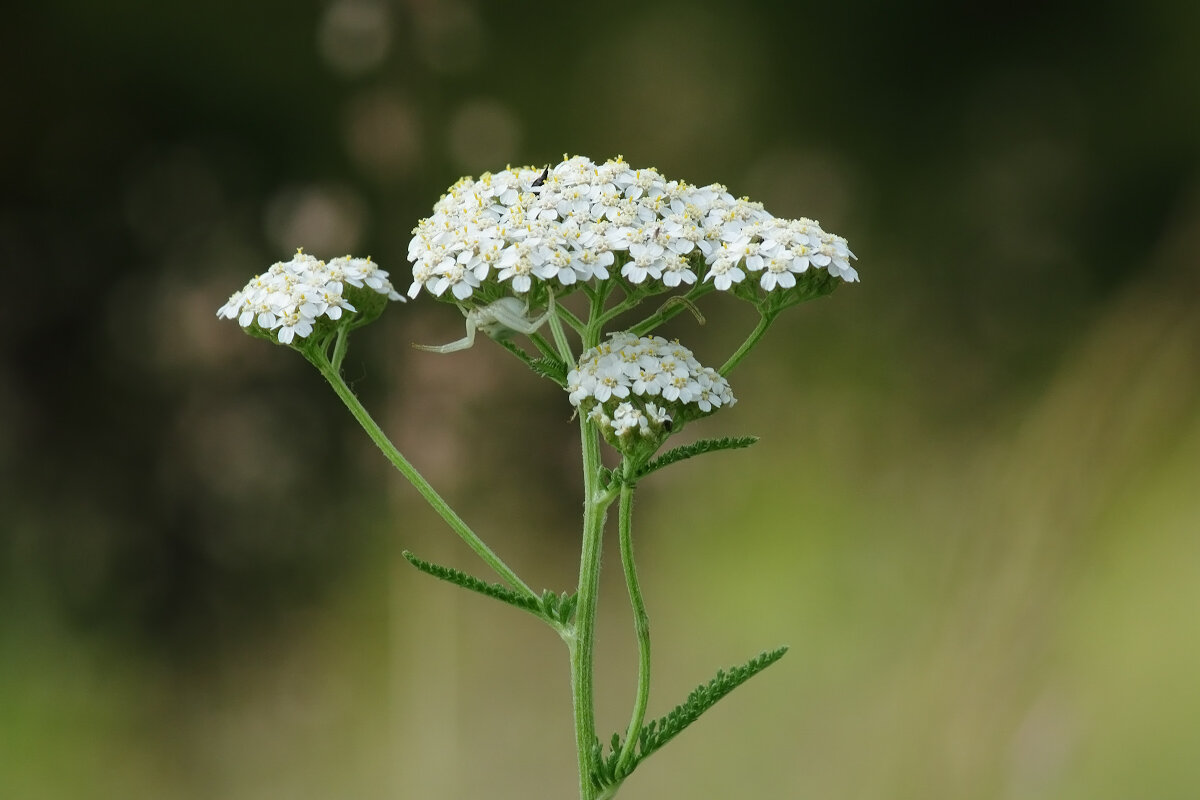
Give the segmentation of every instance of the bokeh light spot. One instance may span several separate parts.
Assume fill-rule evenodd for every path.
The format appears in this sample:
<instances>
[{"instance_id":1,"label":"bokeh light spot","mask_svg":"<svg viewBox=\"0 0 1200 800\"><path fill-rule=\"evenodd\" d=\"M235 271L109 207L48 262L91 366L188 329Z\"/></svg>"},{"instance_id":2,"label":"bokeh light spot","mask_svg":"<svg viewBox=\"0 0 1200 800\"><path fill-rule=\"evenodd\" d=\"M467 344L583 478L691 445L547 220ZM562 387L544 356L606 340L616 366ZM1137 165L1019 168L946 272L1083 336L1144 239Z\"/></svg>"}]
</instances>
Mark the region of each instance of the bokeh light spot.
<instances>
[{"instance_id":1,"label":"bokeh light spot","mask_svg":"<svg viewBox=\"0 0 1200 800\"><path fill-rule=\"evenodd\" d=\"M365 224L366 206L358 194L344 186L309 186L284 188L268 204L265 223L267 236L278 248L280 252L286 252L302 247L321 258L334 257L354 250L361 238Z\"/></svg>"},{"instance_id":2,"label":"bokeh light spot","mask_svg":"<svg viewBox=\"0 0 1200 800\"><path fill-rule=\"evenodd\" d=\"M344 134L348 151L358 167L380 182L387 183L409 174L421 159L423 150L421 140L419 121L412 107L402 99L385 92L374 92L361 94L351 102L344 116Z\"/></svg>"},{"instance_id":3,"label":"bokeh light spot","mask_svg":"<svg viewBox=\"0 0 1200 800\"><path fill-rule=\"evenodd\" d=\"M329 66L342 75L352 77L364 74L379 66L385 58L390 48L391 40L390 14L387 5L379 0L339 0L328 7L320 20L317 33L319 53Z\"/></svg>"},{"instance_id":4,"label":"bokeh light spot","mask_svg":"<svg viewBox=\"0 0 1200 800\"><path fill-rule=\"evenodd\" d=\"M476 10L469 5L451 0L442 0L438 2L414 2L412 7L415 38L414 44L416 53L429 68L442 73L459 73L471 71L484 55L485 29Z\"/></svg>"}]
</instances>

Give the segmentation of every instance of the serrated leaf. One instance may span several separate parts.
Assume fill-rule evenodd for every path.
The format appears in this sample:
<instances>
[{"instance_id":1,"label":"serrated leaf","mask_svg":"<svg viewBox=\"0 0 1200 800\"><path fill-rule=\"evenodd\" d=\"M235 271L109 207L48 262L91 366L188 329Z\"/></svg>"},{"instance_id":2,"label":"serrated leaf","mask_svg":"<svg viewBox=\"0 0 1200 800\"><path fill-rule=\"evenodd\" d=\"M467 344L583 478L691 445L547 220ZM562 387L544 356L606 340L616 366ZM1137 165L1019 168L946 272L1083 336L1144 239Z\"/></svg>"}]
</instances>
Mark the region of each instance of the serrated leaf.
<instances>
[{"instance_id":1,"label":"serrated leaf","mask_svg":"<svg viewBox=\"0 0 1200 800\"><path fill-rule=\"evenodd\" d=\"M568 594L564 593L559 610L561 616L559 621L564 624L569 624L573 616L578 603L578 598L577 593L572 593Z\"/></svg>"},{"instance_id":2,"label":"serrated leaf","mask_svg":"<svg viewBox=\"0 0 1200 800\"><path fill-rule=\"evenodd\" d=\"M543 613L542 604L535 599L519 593L501 584L491 584L456 569L424 561L408 551L401 553L407 561L419 570L437 578L539 615Z\"/></svg>"},{"instance_id":3,"label":"serrated leaf","mask_svg":"<svg viewBox=\"0 0 1200 800\"><path fill-rule=\"evenodd\" d=\"M736 688L781 658L787 651L786 646L762 653L744 664L727 670L719 670L713 679L693 690L684 702L663 716L645 724L639 735L636 750L631 761L621 769L617 768L621 746L620 735L614 734L611 751L607 757L597 752L594 762L597 768L592 780L601 788L623 781L641 761L656 751L694 722L706 711Z\"/></svg>"},{"instance_id":4,"label":"serrated leaf","mask_svg":"<svg viewBox=\"0 0 1200 800\"><path fill-rule=\"evenodd\" d=\"M569 624L577 600L575 594L565 592L560 595L548 590L544 590L541 600L541 609L547 617L564 625Z\"/></svg>"},{"instance_id":5,"label":"serrated leaf","mask_svg":"<svg viewBox=\"0 0 1200 800\"><path fill-rule=\"evenodd\" d=\"M640 478L666 466L704 453L749 447L758 441L758 436L745 436L743 437L726 437L715 439L704 439L672 449L661 456L648 462L638 470L636 477Z\"/></svg>"},{"instance_id":6,"label":"serrated leaf","mask_svg":"<svg viewBox=\"0 0 1200 800\"><path fill-rule=\"evenodd\" d=\"M688 695L686 701L652 723L655 730L654 735L648 738L648 745L639 755L640 760L661 747L695 721L706 711L736 688L781 658L788 651L786 646L772 651L765 652L743 664L728 670L719 670L715 678L695 689Z\"/></svg>"},{"instance_id":7,"label":"serrated leaf","mask_svg":"<svg viewBox=\"0 0 1200 800\"><path fill-rule=\"evenodd\" d=\"M531 369L541 376L549 379L565 387L568 370L566 364L559 360L546 357L531 359L528 363Z\"/></svg>"}]
</instances>

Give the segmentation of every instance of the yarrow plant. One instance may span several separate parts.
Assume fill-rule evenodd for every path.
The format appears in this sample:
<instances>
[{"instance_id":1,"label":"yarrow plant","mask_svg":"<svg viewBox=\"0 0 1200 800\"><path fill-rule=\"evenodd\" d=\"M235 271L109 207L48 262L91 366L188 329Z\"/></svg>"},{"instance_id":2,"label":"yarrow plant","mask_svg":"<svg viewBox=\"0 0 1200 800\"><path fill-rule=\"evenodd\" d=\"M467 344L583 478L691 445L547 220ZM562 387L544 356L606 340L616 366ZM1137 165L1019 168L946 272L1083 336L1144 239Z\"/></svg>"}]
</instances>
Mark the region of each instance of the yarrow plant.
<instances>
[{"instance_id":1,"label":"yarrow plant","mask_svg":"<svg viewBox=\"0 0 1200 800\"><path fill-rule=\"evenodd\" d=\"M497 584L404 553L416 569L532 613L561 636L568 648L581 800L611 799L635 767L740 684L781 658L787 648L767 651L734 668L722 670L661 718L648 721L651 635L633 554L632 501L638 481L659 469L693 456L752 445L756 437L702 439L658 454L665 443L692 422L736 404L727 376L758 342L783 310L858 280L847 241L808 219L781 219L718 184L700 187L669 179L652 169L635 169L619 158L598 164L577 155L549 168L516 168L457 181L415 228L408 252L413 270L408 299L424 295L457 306L466 318L466 335L455 343L416 346L443 354L471 347L480 331L567 393L564 417L577 416L582 446L584 501L579 578L573 591L536 593L463 521L385 435L340 376L350 331L376 318L390 301L404 301L385 272L368 259L344 257L325 262L303 252L255 277L216 312L251 334L295 349L315 365L383 453L501 581ZM637 688L628 726L602 744L595 725L593 651L603 528L612 504L617 503L619 549L639 648ZM718 369L702 365L688 348L652 332L685 309L701 320L698 301L711 292L727 293L754 306L760 321ZM602 465L601 439L621 456L613 469ZM634 310L649 300L649 311L638 317ZM513 340L527 336L533 352Z\"/></svg>"}]
</instances>

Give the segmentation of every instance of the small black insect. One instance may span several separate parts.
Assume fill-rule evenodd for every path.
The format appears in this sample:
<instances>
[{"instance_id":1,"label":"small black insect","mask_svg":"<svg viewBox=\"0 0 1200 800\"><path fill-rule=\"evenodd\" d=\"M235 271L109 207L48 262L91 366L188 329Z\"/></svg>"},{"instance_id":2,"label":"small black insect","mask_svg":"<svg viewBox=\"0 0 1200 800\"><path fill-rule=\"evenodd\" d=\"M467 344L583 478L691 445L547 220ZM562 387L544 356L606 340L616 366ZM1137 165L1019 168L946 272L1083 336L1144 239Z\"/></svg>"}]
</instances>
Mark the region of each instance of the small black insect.
<instances>
[{"instance_id":1,"label":"small black insect","mask_svg":"<svg viewBox=\"0 0 1200 800\"><path fill-rule=\"evenodd\" d=\"M531 188L538 187L543 185L548 176L548 165L541 175L531 183Z\"/></svg>"}]
</instances>

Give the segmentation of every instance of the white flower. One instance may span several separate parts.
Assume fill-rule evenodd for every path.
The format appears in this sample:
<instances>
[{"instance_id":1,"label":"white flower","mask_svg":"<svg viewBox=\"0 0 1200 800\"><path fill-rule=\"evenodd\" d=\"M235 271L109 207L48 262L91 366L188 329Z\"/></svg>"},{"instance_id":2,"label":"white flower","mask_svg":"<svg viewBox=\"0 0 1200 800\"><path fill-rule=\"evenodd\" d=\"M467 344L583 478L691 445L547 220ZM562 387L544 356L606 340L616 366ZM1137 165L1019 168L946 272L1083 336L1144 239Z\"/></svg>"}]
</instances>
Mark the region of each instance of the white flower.
<instances>
[{"instance_id":1,"label":"white flower","mask_svg":"<svg viewBox=\"0 0 1200 800\"><path fill-rule=\"evenodd\" d=\"M647 417L652 423L661 426L668 425L672 419L665 409L653 403L646 403L644 410Z\"/></svg>"},{"instance_id":2,"label":"white flower","mask_svg":"<svg viewBox=\"0 0 1200 800\"><path fill-rule=\"evenodd\" d=\"M327 263L298 250L290 261L274 263L266 273L255 276L242 290L235 292L217 312L217 317L236 320L244 329L254 324L266 331L275 331L277 340L284 344L291 344L297 337L306 338L312 334L315 325L324 317L332 321L341 319L344 312L357 313L358 309L346 298L344 292L347 285L363 291L379 294L390 300L405 300L394 290L386 271L380 270L370 258L340 257Z\"/></svg>"},{"instance_id":3,"label":"white flower","mask_svg":"<svg viewBox=\"0 0 1200 800\"><path fill-rule=\"evenodd\" d=\"M582 246L572 252L572 266L580 280L590 280L594 277L603 280L609 277L607 267L613 264L615 259L613 253L601 244L599 248L589 249Z\"/></svg>"},{"instance_id":4,"label":"white flower","mask_svg":"<svg viewBox=\"0 0 1200 800\"><path fill-rule=\"evenodd\" d=\"M413 298L423 290L465 302L482 291L489 300L503 283L515 294L526 294L540 281L561 294L583 283L611 279L609 268L620 261L620 275L633 284L660 291L694 284L701 271L717 290L728 291L756 272L762 292L787 291L798 284L794 277L815 266L846 282L858 280L850 261L855 258L843 239L827 233L812 219L787 220L774 217L756 202L736 198L721 184L699 187L669 180L654 169L634 169L618 158L599 165L579 155L551 167L512 168L458 181L434 206L432 215L416 224L408 250L414 279L407 293ZM768 267L771 257L787 264Z\"/></svg>"},{"instance_id":5,"label":"white flower","mask_svg":"<svg viewBox=\"0 0 1200 800\"><path fill-rule=\"evenodd\" d=\"M737 266L737 262L734 258L727 256L722 256L713 260L710 264L710 269L705 277L705 281L712 279L717 289L724 291L729 290L733 284L739 283L745 279L745 273Z\"/></svg>"},{"instance_id":6,"label":"white flower","mask_svg":"<svg viewBox=\"0 0 1200 800\"><path fill-rule=\"evenodd\" d=\"M771 291L777 287L790 288L795 285L795 278L790 268L792 260L779 257L772 257L766 260L764 270L759 283L764 290Z\"/></svg>"},{"instance_id":7,"label":"white flower","mask_svg":"<svg viewBox=\"0 0 1200 800\"><path fill-rule=\"evenodd\" d=\"M649 418L640 410L628 402L618 405L614 412L611 422L613 433L618 436L622 436L631 432L636 432L644 436L650 434Z\"/></svg>"},{"instance_id":8,"label":"white flower","mask_svg":"<svg viewBox=\"0 0 1200 800\"><path fill-rule=\"evenodd\" d=\"M302 314L298 311L293 311L285 316L282 320L282 324L279 328L278 341L283 344L290 344L297 335L303 338L308 336L313 330L312 324L313 318Z\"/></svg>"},{"instance_id":9,"label":"white flower","mask_svg":"<svg viewBox=\"0 0 1200 800\"><path fill-rule=\"evenodd\" d=\"M825 234L816 254L810 259L813 264L827 268L831 275L839 277L848 282L855 282L859 279L857 272L849 263L849 259L856 258L848 248L846 240L842 237L830 234Z\"/></svg>"},{"instance_id":10,"label":"white flower","mask_svg":"<svg viewBox=\"0 0 1200 800\"><path fill-rule=\"evenodd\" d=\"M653 242L640 243L636 242L629 245L629 253L631 260L622 267L622 275L635 284L641 284L648 276L657 279L662 277L662 258L665 250L659 245Z\"/></svg>"},{"instance_id":11,"label":"white flower","mask_svg":"<svg viewBox=\"0 0 1200 800\"><path fill-rule=\"evenodd\" d=\"M570 404L584 410L606 430L618 437L633 435L657 437L669 432L672 418L695 419L736 402L727 381L714 370L701 365L687 347L657 336L639 338L628 332L619 332L584 354L566 379Z\"/></svg>"},{"instance_id":12,"label":"white flower","mask_svg":"<svg viewBox=\"0 0 1200 800\"><path fill-rule=\"evenodd\" d=\"M353 286L370 288L392 300L404 300L393 288L386 271L379 270L370 257L360 258L346 256L332 259L327 266L310 256L310 264L320 265L323 269L314 269L311 276L319 282L323 277L333 281L343 280Z\"/></svg>"},{"instance_id":13,"label":"white flower","mask_svg":"<svg viewBox=\"0 0 1200 800\"><path fill-rule=\"evenodd\" d=\"M679 286L681 282L691 285L696 282L697 276L691 269L687 260L677 253L669 253L664 256L661 273L661 279L664 285L670 287Z\"/></svg>"}]
</instances>

